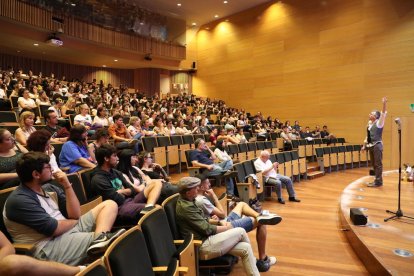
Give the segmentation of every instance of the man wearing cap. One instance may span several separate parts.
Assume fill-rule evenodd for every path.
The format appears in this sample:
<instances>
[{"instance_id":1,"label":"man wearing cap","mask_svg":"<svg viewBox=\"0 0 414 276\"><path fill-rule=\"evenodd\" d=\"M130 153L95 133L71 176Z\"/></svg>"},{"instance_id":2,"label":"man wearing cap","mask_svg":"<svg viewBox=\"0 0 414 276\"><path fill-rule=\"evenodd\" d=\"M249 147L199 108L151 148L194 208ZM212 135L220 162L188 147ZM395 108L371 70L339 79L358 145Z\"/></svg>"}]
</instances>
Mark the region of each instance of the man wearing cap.
<instances>
[{"instance_id":1,"label":"man wearing cap","mask_svg":"<svg viewBox=\"0 0 414 276\"><path fill-rule=\"evenodd\" d=\"M268 271L270 267L276 263L276 258L272 256L268 257L266 254L266 242L267 232L266 225L277 225L282 219L281 217L275 214L262 215L253 210L249 205L244 202L239 202L227 216L217 196L211 187L209 179L203 176L199 176L201 183L198 190L198 194L195 200L196 205L203 210L205 217L214 220L224 220L229 223L234 227L241 227L249 232L257 228L256 233L256 237L259 259L256 264L260 272L264 272Z\"/></svg>"},{"instance_id":2,"label":"man wearing cap","mask_svg":"<svg viewBox=\"0 0 414 276\"><path fill-rule=\"evenodd\" d=\"M199 186L201 182L199 178L191 177L184 177L179 182L179 190L180 196L177 202L176 210L177 222L180 234L184 237L193 234L194 238L202 241L199 251L201 260L209 260L223 255L228 253L236 256L241 257L244 269L247 275L260 275L256 263L256 259L253 254L249 239L245 230L239 227L235 228L230 224L218 225L210 224L203 214L203 212L195 203L195 198L197 197Z\"/></svg>"},{"instance_id":3,"label":"man wearing cap","mask_svg":"<svg viewBox=\"0 0 414 276\"><path fill-rule=\"evenodd\" d=\"M379 187L383 185L382 173L383 165L382 166L383 147L382 136L385 119L387 113L386 109L387 97L382 98L383 107L381 112L377 111L372 111L369 115L369 120L367 130L367 136L364 142L364 145L362 149L368 148L370 155L371 163L375 172L375 178L373 182L368 184L368 187Z\"/></svg>"}]
</instances>

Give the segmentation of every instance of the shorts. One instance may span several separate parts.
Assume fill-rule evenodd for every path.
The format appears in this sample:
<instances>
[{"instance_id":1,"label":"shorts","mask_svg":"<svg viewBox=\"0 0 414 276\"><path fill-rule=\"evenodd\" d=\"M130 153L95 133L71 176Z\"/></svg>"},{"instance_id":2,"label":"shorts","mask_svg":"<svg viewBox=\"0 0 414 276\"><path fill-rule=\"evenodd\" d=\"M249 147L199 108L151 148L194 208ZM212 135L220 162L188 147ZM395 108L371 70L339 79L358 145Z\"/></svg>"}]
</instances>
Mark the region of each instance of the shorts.
<instances>
[{"instance_id":1,"label":"shorts","mask_svg":"<svg viewBox=\"0 0 414 276\"><path fill-rule=\"evenodd\" d=\"M237 214L233 212L231 212L226 219L226 221L231 223L234 228L239 227L243 228L246 232L249 232L254 229L252 228L254 227L253 222L251 218L246 216L242 217L241 217Z\"/></svg>"}]
</instances>

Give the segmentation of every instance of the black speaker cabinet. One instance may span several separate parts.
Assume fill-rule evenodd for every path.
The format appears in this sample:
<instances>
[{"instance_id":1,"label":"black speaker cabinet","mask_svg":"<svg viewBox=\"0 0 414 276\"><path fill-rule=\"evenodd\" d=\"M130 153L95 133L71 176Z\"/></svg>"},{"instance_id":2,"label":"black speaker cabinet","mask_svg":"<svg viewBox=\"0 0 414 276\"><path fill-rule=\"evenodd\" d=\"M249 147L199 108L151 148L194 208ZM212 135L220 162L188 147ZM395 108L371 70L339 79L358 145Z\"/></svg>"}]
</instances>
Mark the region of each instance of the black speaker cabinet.
<instances>
[{"instance_id":1,"label":"black speaker cabinet","mask_svg":"<svg viewBox=\"0 0 414 276\"><path fill-rule=\"evenodd\" d=\"M364 215L359 208L351 208L350 211L350 218L354 225L365 225L367 222L367 216Z\"/></svg>"}]
</instances>

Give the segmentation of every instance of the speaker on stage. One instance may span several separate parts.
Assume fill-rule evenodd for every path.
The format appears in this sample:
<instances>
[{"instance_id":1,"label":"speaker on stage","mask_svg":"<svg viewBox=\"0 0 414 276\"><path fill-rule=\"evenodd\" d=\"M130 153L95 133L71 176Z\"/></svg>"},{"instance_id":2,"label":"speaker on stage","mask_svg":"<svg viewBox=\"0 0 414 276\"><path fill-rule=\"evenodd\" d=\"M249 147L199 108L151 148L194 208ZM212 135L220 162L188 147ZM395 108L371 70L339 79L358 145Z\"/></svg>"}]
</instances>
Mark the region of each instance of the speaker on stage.
<instances>
[{"instance_id":1,"label":"speaker on stage","mask_svg":"<svg viewBox=\"0 0 414 276\"><path fill-rule=\"evenodd\" d=\"M358 208L351 208L350 211L350 218L354 225L365 225L367 222L367 216L363 214L361 210Z\"/></svg>"}]
</instances>

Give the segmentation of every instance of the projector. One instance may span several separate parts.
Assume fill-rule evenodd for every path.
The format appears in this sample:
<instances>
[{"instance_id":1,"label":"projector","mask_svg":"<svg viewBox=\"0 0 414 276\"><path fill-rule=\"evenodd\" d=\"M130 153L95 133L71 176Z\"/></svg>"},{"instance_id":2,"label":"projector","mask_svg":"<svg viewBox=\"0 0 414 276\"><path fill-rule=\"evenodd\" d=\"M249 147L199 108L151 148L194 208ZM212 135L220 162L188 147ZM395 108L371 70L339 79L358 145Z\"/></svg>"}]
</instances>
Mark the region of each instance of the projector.
<instances>
[{"instance_id":1,"label":"projector","mask_svg":"<svg viewBox=\"0 0 414 276\"><path fill-rule=\"evenodd\" d=\"M50 39L49 39L45 42L49 45L57 47L63 46L63 41L61 39L57 38L52 38Z\"/></svg>"}]
</instances>

